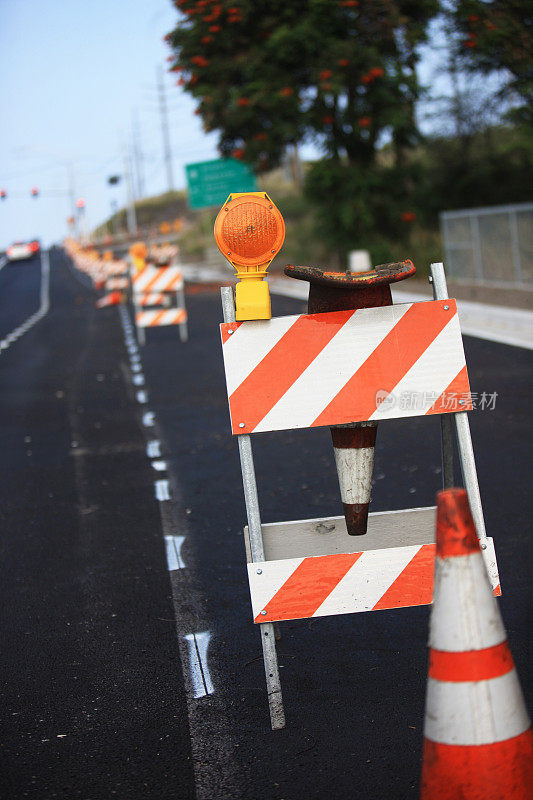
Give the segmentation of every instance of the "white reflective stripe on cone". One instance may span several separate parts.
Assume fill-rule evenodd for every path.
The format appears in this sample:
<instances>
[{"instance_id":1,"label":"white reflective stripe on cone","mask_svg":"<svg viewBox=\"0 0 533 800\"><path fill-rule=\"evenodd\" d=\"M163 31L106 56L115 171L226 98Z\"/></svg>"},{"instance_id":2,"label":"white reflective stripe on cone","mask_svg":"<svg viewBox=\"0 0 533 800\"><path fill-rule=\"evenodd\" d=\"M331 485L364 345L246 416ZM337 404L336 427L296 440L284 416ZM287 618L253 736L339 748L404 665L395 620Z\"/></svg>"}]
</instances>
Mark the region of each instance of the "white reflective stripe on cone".
<instances>
[{"instance_id":1,"label":"white reflective stripe on cone","mask_svg":"<svg viewBox=\"0 0 533 800\"><path fill-rule=\"evenodd\" d=\"M488 579L487 572L481 552L476 552L469 555L449 557L444 559L437 557L434 594L434 602L430 623L429 645L436 649L454 652L484 649L503 642L507 636Z\"/></svg>"},{"instance_id":2,"label":"white reflective stripe on cone","mask_svg":"<svg viewBox=\"0 0 533 800\"><path fill-rule=\"evenodd\" d=\"M521 691L515 668L509 672L496 678L474 682L447 682L428 678L424 735L428 739L439 743L453 745L483 745L506 740L519 735L529 728L530 722L522 698Z\"/></svg>"},{"instance_id":3,"label":"white reflective stripe on cone","mask_svg":"<svg viewBox=\"0 0 533 800\"><path fill-rule=\"evenodd\" d=\"M364 447L362 448L334 448L334 454L338 475L342 502L349 504L359 504L370 503L371 485L374 457L374 447Z\"/></svg>"}]
</instances>

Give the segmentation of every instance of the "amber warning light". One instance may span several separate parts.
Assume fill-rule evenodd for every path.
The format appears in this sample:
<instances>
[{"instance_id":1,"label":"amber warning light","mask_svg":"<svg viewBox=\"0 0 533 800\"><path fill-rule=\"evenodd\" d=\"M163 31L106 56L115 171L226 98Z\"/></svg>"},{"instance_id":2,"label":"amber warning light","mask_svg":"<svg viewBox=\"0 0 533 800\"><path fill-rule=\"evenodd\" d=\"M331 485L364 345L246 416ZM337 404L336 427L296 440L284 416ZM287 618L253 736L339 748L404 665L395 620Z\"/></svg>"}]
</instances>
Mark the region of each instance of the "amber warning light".
<instances>
[{"instance_id":1,"label":"amber warning light","mask_svg":"<svg viewBox=\"0 0 533 800\"><path fill-rule=\"evenodd\" d=\"M237 193L230 195L215 220L214 234L217 245L224 256L235 267L239 280L236 287L236 320L246 320L271 319L270 297L268 285L264 280L270 263L282 247L285 235L285 227L282 215L266 193L251 193Z\"/></svg>"}]
</instances>

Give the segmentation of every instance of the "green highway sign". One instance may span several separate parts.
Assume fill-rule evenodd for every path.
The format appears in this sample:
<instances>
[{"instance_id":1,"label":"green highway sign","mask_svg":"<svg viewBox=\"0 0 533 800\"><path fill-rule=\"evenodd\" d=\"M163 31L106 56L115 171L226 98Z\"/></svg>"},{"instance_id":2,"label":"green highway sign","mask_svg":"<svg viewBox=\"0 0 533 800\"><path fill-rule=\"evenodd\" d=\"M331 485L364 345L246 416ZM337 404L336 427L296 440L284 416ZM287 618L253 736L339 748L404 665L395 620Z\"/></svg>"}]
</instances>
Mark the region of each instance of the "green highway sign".
<instances>
[{"instance_id":1,"label":"green highway sign","mask_svg":"<svg viewBox=\"0 0 533 800\"><path fill-rule=\"evenodd\" d=\"M258 191L255 177L249 166L233 158L228 158L190 164L185 166L187 181L190 207L194 209L220 205L225 202L229 194L236 192L245 192Z\"/></svg>"}]
</instances>

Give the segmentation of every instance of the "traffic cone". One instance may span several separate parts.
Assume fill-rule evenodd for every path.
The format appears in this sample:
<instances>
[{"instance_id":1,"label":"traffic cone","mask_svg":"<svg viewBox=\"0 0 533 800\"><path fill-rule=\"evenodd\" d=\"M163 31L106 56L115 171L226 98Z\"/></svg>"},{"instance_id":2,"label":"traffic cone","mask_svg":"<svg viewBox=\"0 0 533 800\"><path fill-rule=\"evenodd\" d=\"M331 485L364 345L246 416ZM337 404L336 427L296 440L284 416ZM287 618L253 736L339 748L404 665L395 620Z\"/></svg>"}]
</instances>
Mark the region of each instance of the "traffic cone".
<instances>
[{"instance_id":1,"label":"traffic cone","mask_svg":"<svg viewBox=\"0 0 533 800\"><path fill-rule=\"evenodd\" d=\"M503 624L484 563L465 491L461 489L448 489L437 495L437 546L434 599L430 625L430 652L424 735L421 800L533 800L533 734Z\"/></svg>"},{"instance_id":2,"label":"traffic cone","mask_svg":"<svg viewBox=\"0 0 533 800\"><path fill-rule=\"evenodd\" d=\"M95 304L97 308L102 308L108 306L113 306L122 303L122 293L119 291L114 291L109 294L99 299Z\"/></svg>"},{"instance_id":3,"label":"traffic cone","mask_svg":"<svg viewBox=\"0 0 533 800\"><path fill-rule=\"evenodd\" d=\"M293 278L309 281L308 313L312 314L392 305L390 284L407 278L415 273L414 264L410 260L381 265L359 272L338 272L318 267L286 265L285 274ZM347 531L351 535L365 535L367 530L377 426L376 422L356 422L345 425L330 427Z\"/></svg>"}]
</instances>

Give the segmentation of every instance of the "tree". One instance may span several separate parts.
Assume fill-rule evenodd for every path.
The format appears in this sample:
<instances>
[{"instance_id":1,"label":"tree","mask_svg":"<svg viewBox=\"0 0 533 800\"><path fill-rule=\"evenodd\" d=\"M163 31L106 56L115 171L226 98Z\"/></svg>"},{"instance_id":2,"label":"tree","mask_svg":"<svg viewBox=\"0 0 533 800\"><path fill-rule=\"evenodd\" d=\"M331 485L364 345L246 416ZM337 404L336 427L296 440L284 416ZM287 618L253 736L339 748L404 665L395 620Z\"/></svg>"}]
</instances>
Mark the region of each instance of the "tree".
<instances>
[{"instance_id":1,"label":"tree","mask_svg":"<svg viewBox=\"0 0 533 800\"><path fill-rule=\"evenodd\" d=\"M455 0L448 9L448 18L457 37L456 46L463 68L470 73L477 72L488 75L500 72L502 79L498 94L500 99L517 103L524 115L531 114L531 104L533 100L533 5L523 0Z\"/></svg>"},{"instance_id":2,"label":"tree","mask_svg":"<svg viewBox=\"0 0 533 800\"><path fill-rule=\"evenodd\" d=\"M416 75L417 47L425 38L428 21L438 12L438 0L290 0L176 0L182 17L167 39L174 52L172 70L181 74L179 83L199 101L197 112L202 116L205 131L220 130L219 152L248 161L259 172L278 165L287 147L303 141L313 141L324 153L323 160L314 164L307 175L307 189L318 208L322 232L341 253L369 235L378 222L392 237L405 229L413 177L407 153L418 139L414 110L420 91ZM379 156L380 146L389 139L393 157L386 162Z\"/></svg>"}]
</instances>

